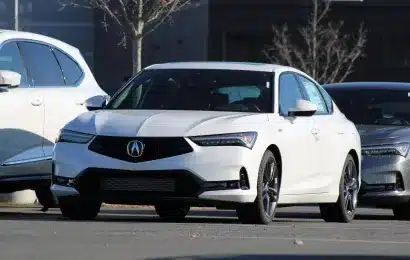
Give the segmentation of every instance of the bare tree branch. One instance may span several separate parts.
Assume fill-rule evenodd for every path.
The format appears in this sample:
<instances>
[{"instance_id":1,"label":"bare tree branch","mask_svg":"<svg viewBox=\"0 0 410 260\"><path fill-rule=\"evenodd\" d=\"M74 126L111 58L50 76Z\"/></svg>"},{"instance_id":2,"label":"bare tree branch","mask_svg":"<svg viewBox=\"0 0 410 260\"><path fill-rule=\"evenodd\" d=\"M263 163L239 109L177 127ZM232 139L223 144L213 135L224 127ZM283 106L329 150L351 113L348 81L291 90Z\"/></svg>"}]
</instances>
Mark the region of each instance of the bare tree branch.
<instances>
[{"instance_id":1,"label":"bare tree branch","mask_svg":"<svg viewBox=\"0 0 410 260\"><path fill-rule=\"evenodd\" d=\"M362 23L355 36L342 33L343 22L326 22L330 9L330 2L318 4L318 0L312 0L313 5L312 12L306 26L302 27L297 30L303 41L301 42L295 42L286 24L279 28L272 26L272 42L263 51L266 58L273 63L283 64L301 69L321 83L342 82L353 72L355 63L359 58L364 57L364 49L367 41L366 36L366 31Z\"/></svg>"},{"instance_id":2,"label":"bare tree branch","mask_svg":"<svg viewBox=\"0 0 410 260\"><path fill-rule=\"evenodd\" d=\"M133 56L133 72L136 73L141 69L141 52L142 38L151 33L167 20L172 22L171 18L172 14L179 11L190 4L190 0L57 0L61 7L60 10L69 7L79 7L100 10L104 15L103 25L106 30L109 24L108 20L113 22L121 36L120 44L126 47L127 37L132 40L134 49L138 49L135 53L138 57Z\"/></svg>"}]
</instances>

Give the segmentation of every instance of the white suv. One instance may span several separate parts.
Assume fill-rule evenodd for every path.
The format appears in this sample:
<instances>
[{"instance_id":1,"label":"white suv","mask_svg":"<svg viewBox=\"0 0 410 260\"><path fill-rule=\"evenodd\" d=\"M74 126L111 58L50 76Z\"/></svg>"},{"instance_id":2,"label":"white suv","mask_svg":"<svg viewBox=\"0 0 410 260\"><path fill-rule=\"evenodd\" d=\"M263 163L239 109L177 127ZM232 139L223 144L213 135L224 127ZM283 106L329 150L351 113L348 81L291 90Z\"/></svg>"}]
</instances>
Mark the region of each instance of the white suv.
<instances>
[{"instance_id":1,"label":"white suv","mask_svg":"<svg viewBox=\"0 0 410 260\"><path fill-rule=\"evenodd\" d=\"M54 201L49 188L52 169L52 157L54 146L54 142L60 130L66 123L87 110L86 105L88 99L103 101L107 94L100 88L88 66L78 49L56 39L32 33L0 30L0 189L0 193L6 193L28 189L35 190L39 202L45 207L50 207Z\"/></svg>"}]
</instances>

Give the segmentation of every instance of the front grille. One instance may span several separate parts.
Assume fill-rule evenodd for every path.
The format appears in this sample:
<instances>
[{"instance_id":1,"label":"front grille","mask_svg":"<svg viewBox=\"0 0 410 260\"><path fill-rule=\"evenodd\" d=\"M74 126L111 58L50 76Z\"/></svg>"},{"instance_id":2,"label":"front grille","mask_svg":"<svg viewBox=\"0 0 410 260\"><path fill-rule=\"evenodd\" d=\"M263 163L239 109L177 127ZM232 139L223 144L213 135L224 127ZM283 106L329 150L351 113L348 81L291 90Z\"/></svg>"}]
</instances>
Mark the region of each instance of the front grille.
<instances>
[{"instance_id":1,"label":"front grille","mask_svg":"<svg viewBox=\"0 0 410 260\"><path fill-rule=\"evenodd\" d=\"M134 162L134 163L154 160L166 158L180 155L192 152L192 148L184 138L180 137L123 137L101 136L97 136L91 143L89 146L89 150L94 152L100 154L113 158L129 162ZM130 156L127 151L127 146L132 141L140 141L145 145L141 156L135 157Z\"/></svg>"},{"instance_id":2,"label":"front grille","mask_svg":"<svg viewBox=\"0 0 410 260\"><path fill-rule=\"evenodd\" d=\"M175 192L176 188L176 180L171 178L121 178L112 177L108 178L102 178L100 184L101 190L106 191L115 191L138 192Z\"/></svg>"},{"instance_id":3,"label":"front grille","mask_svg":"<svg viewBox=\"0 0 410 260\"><path fill-rule=\"evenodd\" d=\"M97 196L106 194L112 192L135 195L142 192L146 196L160 196L185 197L194 196L200 191L203 181L187 171L183 170L148 171L132 171L108 169L90 168L77 177L76 186L81 195L90 196Z\"/></svg>"}]
</instances>

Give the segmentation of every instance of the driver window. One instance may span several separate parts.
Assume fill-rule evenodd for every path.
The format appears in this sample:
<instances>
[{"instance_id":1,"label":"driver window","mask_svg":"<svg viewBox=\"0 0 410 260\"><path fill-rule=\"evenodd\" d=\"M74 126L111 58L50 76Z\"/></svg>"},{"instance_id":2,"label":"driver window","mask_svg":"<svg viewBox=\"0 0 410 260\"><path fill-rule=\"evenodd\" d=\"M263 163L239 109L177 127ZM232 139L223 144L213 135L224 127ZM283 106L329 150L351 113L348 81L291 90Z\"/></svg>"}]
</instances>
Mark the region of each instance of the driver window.
<instances>
[{"instance_id":1,"label":"driver window","mask_svg":"<svg viewBox=\"0 0 410 260\"><path fill-rule=\"evenodd\" d=\"M299 84L295 77L292 73L281 73L279 80L279 113L283 116L287 116L289 110L296 107L297 101L304 98L301 91Z\"/></svg>"},{"instance_id":2,"label":"driver window","mask_svg":"<svg viewBox=\"0 0 410 260\"><path fill-rule=\"evenodd\" d=\"M313 103L317 106L317 110L315 114L316 115L322 115L329 114L327 108L326 104L321 93L317 87L316 84L304 77L299 75L297 75L297 76L305 90L308 97L308 100Z\"/></svg>"}]
</instances>

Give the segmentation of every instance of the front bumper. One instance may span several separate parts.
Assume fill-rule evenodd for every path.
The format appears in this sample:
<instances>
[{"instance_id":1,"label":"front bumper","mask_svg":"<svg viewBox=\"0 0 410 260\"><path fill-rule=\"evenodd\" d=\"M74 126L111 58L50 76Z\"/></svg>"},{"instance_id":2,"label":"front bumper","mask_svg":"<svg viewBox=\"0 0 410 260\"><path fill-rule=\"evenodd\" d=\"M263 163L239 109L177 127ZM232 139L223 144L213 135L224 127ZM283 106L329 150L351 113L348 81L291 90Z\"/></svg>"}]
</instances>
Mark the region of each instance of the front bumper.
<instances>
[{"instance_id":1,"label":"front bumper","mask_svg":"<svg viewBox=\"0 0 410 260\"><path fill-rule=\"evenodd\" d=\"M397 205L410 202L410 193L407 191L385 191L383 192L372 192L361 195L359 199L359 204L362 205L366 205L377 206L385 208L391 208L396 205Z\"/></svg>"},{"instance_id":2,"label":"front bumper","mask_svg":"<svg viewBox=\"0 0 410 260\"><path fill-rule=\"evenodd\" d=\"M376 206L390 208L395 205L410 202L410 162L408 159L401 156L363 156L362 169L362 185L360 191L359 204L364 205Z\"/></svg>"},{"instance_id":3,"label":"front bumper","mask_svg":"<svg viewBox=\"0 0 410 260\"><path fill-rule=\"evenodd\" d=\"M194 151L186 154L145 162L133 163L105 156L88 150L87 145L64 143L56 143L53 160L53 181L51 189L56 197L78 196L90 198L95 198L107 203L145 205L151 205L165 200L204 205L214 205L236 203L249 203L254 201L256 197L256 186L258 170L261 156L257 152L241 147L200 147L193 145ZM245 189L240 187L240 171L245 171L249 187Z\"/></svg>"}]
</instances>

